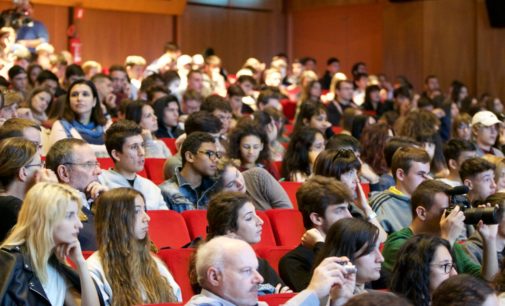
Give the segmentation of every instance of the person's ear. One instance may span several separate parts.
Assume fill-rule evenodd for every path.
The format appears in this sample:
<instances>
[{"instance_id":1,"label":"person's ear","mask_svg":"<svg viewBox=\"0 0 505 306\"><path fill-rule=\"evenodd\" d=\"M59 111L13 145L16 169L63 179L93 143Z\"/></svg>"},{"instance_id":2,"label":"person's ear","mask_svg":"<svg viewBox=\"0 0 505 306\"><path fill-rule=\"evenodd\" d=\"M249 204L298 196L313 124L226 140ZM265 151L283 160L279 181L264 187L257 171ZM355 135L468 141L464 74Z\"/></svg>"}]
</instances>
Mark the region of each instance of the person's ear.
<instances>
[{"instance_id":1,"label":"person's ear","mask_svg":"<svg viewBox=\"0 0 505 306\"><path fill-rule=\"evenodd\" d=\"M111 152L111 155L113 159L114 160L118 162L120 161L121 157L121 152L120 152L115 149L114 148Z\"/></svg>"},{"instance_id":2,"label":"person's ear","mask_svg":"<svg viewBox=\"0 0 505 306\"><path fill-rule=\"evenodd\" d=\"M324 220L324 218L317 213L313 212L309 215L309 216L312 223L313 224L316 226L321 226L323 224Z\"/></svg>"},{"instance_id":3,"label":"person's ear","mask_svg":"<svg viewBox=\"0 0 505 306\"><path fill-rule=\"evenodd\" d=\"M457 161L453 159L449 159L448 164L449 168L453 170L457 170L458 169L458 165Z\"/></svg>"},{"instance_id":4,"label":"person's ear","mask_svg":"<svg viewBox=\"0 0 505 306\"><path fill-rule=\"evenodd\" d=\"M215 267L209 267L207 271L207 280L211 285L216 287L220 285L222 278L222 276L220 270Z\"/></svg>"},{"instance_id":5,"label":"person's ear","mask_svg":"<svg viewBox=\"0 0 505 306\"><path fill-rule=\"evenodd\" d=\"M309 120L305 118L304 119L303 117L302 122L304 126L308 126L309 124Z\"/></svg>"},{"instance_id":6,"label":"person's ear","mask_svg":"<svg viewBox=\"0 0 505 306\"><path fill-rule=\"evenodd\" d=\"M195 155L191 152L189 150L185 152L185 158L187 162L189 162L193 163L195 160Z\"/></svg>"},{"instance_id":7,"label":"person's ear","mask_svg":"<svg viewBox=\"0 0 505 306\"><path fill-rule=\"evenodd\" d=\"M68 184L70 180L70 176L69 169L64 165L58 165L56 169L56 174L58 178L61 182L66 183Z\"/></svg>"},{"instance_id":8,"label":"person's ear","mask_svg":"<svg viewBox=\"0 0 505 306\"><path fill-rule=\"evenodd\" d=\"M28 178L27 168L23 166L23 167L20 168L17 175L18 179L23 182L26 182Z\"/></svg>"},{"instance_id":9,"label":"person's ear","mask_svg":"<svg viewBox=\"0 0 505 306\"><path fill-rule=\"evenodd\" d=\"M403 169L399 168L396 171L396 176L395 174L396 179L397 179L401 181L403 181L406 175L405 171Z\"/></svg>"},{"instance_id":10,"label":"person's ear","mask_svg":"<svg viewBox=\"0 0 505 306\"><path fill-rule=\"evenodd\" d=\"M417 206L415 210L416 212L416 217L421 220L424 221L426 220L426 216L427 212L425 208L421 206Z\"/></svg>"},{"instance_id":11,"label":"person's ear","mask_svg":"<svg viewBox=\"0 0 505 306\"><path fill-rule=\"evenodd\" d=\"M469 188L469 190L472 190L473 188L473 182L469 179L468 178L464 180L463 183L463 184Z\"/></svg>"}]
</instances>

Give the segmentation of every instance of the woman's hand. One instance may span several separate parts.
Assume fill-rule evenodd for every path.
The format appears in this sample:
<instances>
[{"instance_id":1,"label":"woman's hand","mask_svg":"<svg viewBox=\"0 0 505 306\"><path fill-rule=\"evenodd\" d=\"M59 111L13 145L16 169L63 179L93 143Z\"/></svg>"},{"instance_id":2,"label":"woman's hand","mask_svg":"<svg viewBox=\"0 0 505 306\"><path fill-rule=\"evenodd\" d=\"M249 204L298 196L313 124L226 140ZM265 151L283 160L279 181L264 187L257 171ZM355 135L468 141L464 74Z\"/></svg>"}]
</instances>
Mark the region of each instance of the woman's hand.
<instances>
[{"instance_id":1,"label":"woman's hand","mask_svg":"<svg viewBox=\"0 0 505 306\"><path fill-rule=\"evenodd\" d=\"M85 260L82 254L82 252L79 240L75 239L76 240L72 242L67 244L61 244L56 246L55 254L62 262L67 257L75 264L78 269L84 264L85 264Z\"/></svg>"},{"instance_id":2,"label":"woman's hand","mask_svg":"<svg viewBox=\"0 0 505 306\"><path fill-rule=\"evenodd\" d=\"M142 136L145 141L147 141L152 140L153 136L152 138L152 132L147 129L142 129Z\"/></svg>"}]
</instances>

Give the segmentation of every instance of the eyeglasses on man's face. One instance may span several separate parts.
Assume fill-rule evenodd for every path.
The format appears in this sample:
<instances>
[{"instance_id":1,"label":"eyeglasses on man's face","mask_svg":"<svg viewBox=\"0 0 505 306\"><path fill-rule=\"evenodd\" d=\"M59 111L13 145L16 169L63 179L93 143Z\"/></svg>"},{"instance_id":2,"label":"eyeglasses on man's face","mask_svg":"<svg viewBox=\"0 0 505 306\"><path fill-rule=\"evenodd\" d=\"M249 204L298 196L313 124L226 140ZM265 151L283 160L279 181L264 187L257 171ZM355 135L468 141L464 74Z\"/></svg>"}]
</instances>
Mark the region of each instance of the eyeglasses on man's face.
<instances>
[{"instance_id":1,"label":"eyeglasses on man's face","mask_svg":"<svg viewBox=\"0 0 505 306\"><path fill-rule=\"evenodd\" d=\"M220 152L209 150L205 150L207 151L198 151L198 153L201 153L207 155L209 159L213 160L220 159L222 157L222 153Z\"/></svg>"}]
</instances>

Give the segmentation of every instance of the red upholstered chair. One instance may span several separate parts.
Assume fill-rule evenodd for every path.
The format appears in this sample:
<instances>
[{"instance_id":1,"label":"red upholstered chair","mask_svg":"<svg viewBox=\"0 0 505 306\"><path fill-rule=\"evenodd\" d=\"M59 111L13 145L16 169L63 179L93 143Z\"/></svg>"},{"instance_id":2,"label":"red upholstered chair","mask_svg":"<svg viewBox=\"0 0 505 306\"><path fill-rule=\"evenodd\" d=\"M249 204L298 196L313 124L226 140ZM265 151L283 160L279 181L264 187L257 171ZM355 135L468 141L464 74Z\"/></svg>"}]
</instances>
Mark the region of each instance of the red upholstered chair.
<instances>
[{"instance_id":1,"label":"red upholstered chair","mask_svg":"<svg viewBox=\"0 0 505 306\"><path fill-rule=\"evenodd\" d=\"M292 209L272 209L266 211L272 225L272 228L277 241L277 245L281 246L285 246L293 248L300 244L300 240L302 236L305 231L303 224L302 215L298 210Z\"/></svg>"},{"instance_id":2,"label":"red upholstered chair","mask_svg":"<svg viewBox=\"0 0 505 306\"><path fill-rule=\"evenodd\" d=\"M369 198L370 188L370 187L369 183L361 183L361 185L363 189L365 195L367 199Z\"/></svg>"},{"instance_id":3,"label":"red upholstered chair","mask_svg":"<svg viewBox=\"0 0 505 306\"><path fill-rule=\"evenodd\" d=\"M145 168L147 175L148 178L157 185L161 184L165 181L164 177L163 168L164 167L165 159L161 158L146 158L145 161Z\"/></svg>"},{"instance_id":4,"label":"red upholstered chair","mask_svg":"<svg viewBox=\"0 0 505 306\"><path fill-rule=\"evenodd\" d=\"M286 117L288 120L292 120L295 118L297 103L288 99L282 99L280 102L283 108L283 112Z\"/></svg>"},{"instance_id":5,"label":"red upholstered chair","mask_svg":"<svg viewBox=\"0 0 505 306\"><path fill-rule=\"evenodd\" d=\"M280 182L280 184L286 192L287 193L292 204L294 209L298 209L297 201L296 197L296 193L302 184L303 183L295 182L290 182L282 181L284 182Z\"/></svg>"},{"instance_id":6,"label":"red upholstered chair","mask_svg":"<svg viewBox=\"0 0 505 306\"><path fill-rule=\"evenodd\" d=\"M291 298L297 294L295 293L283 293L281 294L272 294L260 296L258 297L259 301L261 301L265 302L270 306L277 306L285 304Z\"/></svg>"},{"instance_id":7,"label":"red upholstered chair","mask_svg":"<svg viewBox=\"0 0 505 306\"><path fill-rule=\"evenodd\" d=\"M187 301L195 294L192 289L189 278L189 267L190 259L195 250L191 248L187 248L183 249L168 249L162 250L158 252L157 256L164 261L175 280L180 287L182 292L183 301Z\"/></svg>"},{"instance_id":8,"label":"red upholstered chair","mask_svg":"<svg viewBox=\"0 0 505 306\"><path fill-rule=\"evenodd\" d=\"M261 241L253 246L255 249L258 248L277 246L276 241L271 224L270 220L266 213L263 211L256 210L257 215L264 221L264 222L262 230Z\"/></svg>"},{"instance_id":9,"label":"red upholstered chair","mask_svg":"<svg viewBox=\"0 0 505 306\"><path fill-rule=\"evenodd\" d=\"M205 239L207 234L206 228L208 224L206 214L207 216L207 210L186 210L181 213L186 223L191 239L194 239L199 236Z\"/></svg>"},{"instance_id":10,"label":"red upholstered chair","mask_svg":"<svg viewBox=\"0 0 505 306\"><path fill-rule=\"evenodd\" d=\"M97 158L97 160L100 164L100 168L103 170L109 170L109 169L114 167L114 163L111 157L105 157L103 158ZM147 178L147 174L144 168L141 171L137 173L139 175L145 178Z\"/></svg>"},{"instance_id":11,"label":"red upholstered chair","mask_svg":"<svg viewBox=\"0 0 505 306\"><path fill-rule=\"evenodd\" d=\"M282 172L282 161L274 161L272 164L274 168L276 168L277 171L280 175Z\"/></svg>"},{"instance_id":12,"label":"red upholstered chair","mask_svg":"<svg viewBox=\"0 0 505 306\"><path fill-rule=\"evenodd\" d=\"M292 250L294 248L282 246L276 246L274 247L269 247L259 248L255 249L256 254L261 258L265 259L276 272L278 274L279 274L278 269L280 259L288 252Z\"/></svg>"},{"instance_id":13,"label":"red upholstered chair","mask_svg":"<svg viewBox=\"0 0 505 306\"><path fill-rule=\"evenodd\" d=\"M167 146L173 155L175 155L177 153L177 149L175 144L176 138L160 138Z\"/></svg>"},{"instance_id":14,"label":"red upholstered chair","mask_svg":"<svg viewBox=\"0 0 505 306\"><path fill-rule=\"evenodd\" d=\"M160 304L142 304L142 306L181 306L185 304L183 303L164 303Z\"/></svg>"},{"instance_id":15,"label":"red upholstered chair","mask_svg":"<svg viewBox=\"0 0 505 306\"><path fill-rule=\"evenodd\" d=\"M184 218L178 212L167 210L151 210L146 212L151 219L149 226L149 236L156 246L160 249L166 247L178 248L185 245L191 241Z\"/></svg>"},{"instance_id":16,"label":"red upholstered chair","mask_svg":"<svg viewBox=\"0 0 505 306\"><path fill-rule=\"evenodd\" d=\"M292 134L294 127L294 125L292 124L285 124L284 127L285 134L289 136L291 134Z\"/></svg>"}]
</instances>

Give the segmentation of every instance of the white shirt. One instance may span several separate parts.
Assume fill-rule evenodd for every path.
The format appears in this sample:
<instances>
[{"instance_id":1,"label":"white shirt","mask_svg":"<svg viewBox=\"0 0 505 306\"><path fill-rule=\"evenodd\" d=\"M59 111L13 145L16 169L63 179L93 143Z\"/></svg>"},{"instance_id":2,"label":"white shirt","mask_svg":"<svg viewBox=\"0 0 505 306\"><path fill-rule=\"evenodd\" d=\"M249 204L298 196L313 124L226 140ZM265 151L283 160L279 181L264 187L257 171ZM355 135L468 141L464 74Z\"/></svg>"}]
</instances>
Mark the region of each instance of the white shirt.
<instances>
[{"instance_id":1,"label":"white shirt","mask_svg":"<svg viewBox=\"0 0 505 306\"><path fill-rule=\"evenodd\" d=\"M46 284L42 284L45 293L50 302L54 306L64 306L65 296L67 291L68 285L62 275L60 275L54 267L48 264L47 269L48 280Z\"/></svg>"}]
</instances>

